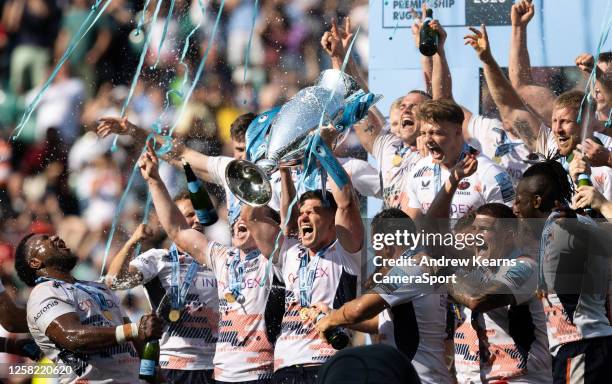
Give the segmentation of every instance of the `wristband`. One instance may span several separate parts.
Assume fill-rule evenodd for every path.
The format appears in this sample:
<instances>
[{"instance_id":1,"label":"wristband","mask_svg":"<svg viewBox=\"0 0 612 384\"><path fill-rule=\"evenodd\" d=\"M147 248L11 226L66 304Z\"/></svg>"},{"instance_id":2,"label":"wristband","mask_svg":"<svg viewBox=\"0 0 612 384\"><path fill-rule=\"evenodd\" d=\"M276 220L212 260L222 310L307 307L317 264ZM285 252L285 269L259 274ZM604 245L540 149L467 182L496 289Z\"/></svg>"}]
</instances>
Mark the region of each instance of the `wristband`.
<instances>
[{"instance_id":1,"label":"wristband","mask_svg":"<svg viewBox=\"0 0 612 384\"><path fill-rule=\"evenodd\" d=\"M135 339L138 335L138 326L134 323L130 323L117 326L115 332L116 339L119 344Z\"/></svg>"}]
</instances>

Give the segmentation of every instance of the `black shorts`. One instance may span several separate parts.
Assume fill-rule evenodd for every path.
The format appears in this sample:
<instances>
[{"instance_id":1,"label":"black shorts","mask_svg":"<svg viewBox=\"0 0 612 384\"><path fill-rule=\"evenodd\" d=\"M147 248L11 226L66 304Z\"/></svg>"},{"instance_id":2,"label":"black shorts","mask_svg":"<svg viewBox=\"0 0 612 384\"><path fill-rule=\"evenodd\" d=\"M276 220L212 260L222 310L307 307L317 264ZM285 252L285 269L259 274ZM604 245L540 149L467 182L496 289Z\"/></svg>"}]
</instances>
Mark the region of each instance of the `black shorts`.
<instances>
[{"instance_id":1,"label":"black shorts","mask_svg":"<svg viewBox=\"0 0 612 384\"><path fill-rule=\"evenodd\" d=\"M318 374L320 366L308 366L294 365L277 370L273 375L272 380L272 384L316 384L317 382Z\"/></svg>"},{"instance_id":2,"label":"black shorts","mask_svg":"<svg viewBox=\"0 0 612 384\"><path fill-rule=\"evenodd\" d=\"M213 383L218 384L272 384L271 379L260 379L258 380L247 381L237 382L232 382L216 381Z\"/></svg>"},{"instance_id":3,"label":"black shorts","mask_svg":"<svg viewBox=\"0 0 612 384\"><path fill-rule=\"evenodd\" d=\"M560 347L557 355L553 357L553 378L554 384L606 384L612 382L612 378L610 372L610 367L612 367L612 336L580 340L566 344Z\"/></svg>"},{"instance_id":4,"label":"black shorts","mask_svg":"<svg viewBox=\"0 0 612 384\"><path fill-rule=\"evenodd\" d=\"M166 377L167 383L174 384L190 383L197 384L214 384L215 382L213 379L213 370L184 370L166 369L162 369L162 374Z\"/></svg>"}]
</instances>

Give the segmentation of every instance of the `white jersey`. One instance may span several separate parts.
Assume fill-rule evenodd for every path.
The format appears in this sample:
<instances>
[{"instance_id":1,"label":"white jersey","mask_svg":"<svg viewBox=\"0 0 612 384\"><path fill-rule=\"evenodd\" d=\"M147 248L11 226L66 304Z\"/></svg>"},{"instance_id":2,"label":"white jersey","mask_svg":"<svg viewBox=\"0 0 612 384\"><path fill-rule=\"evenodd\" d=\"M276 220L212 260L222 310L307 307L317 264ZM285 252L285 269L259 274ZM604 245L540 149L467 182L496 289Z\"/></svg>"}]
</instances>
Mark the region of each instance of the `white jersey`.
<instances>
[{"instance_id":1,"label":"white jersey","mask_svg":"<svg viewBox=\"0 0 612 384\"><path fill-rule=\"evenodd\" d=\"M214 272L218 283L219 307L221 315L218 338L214 360L215 380L230 382L258 380L271 377L273 365L274 346L268 339L266 331L265 312L272 281L268 260L257 250L246 255L243 260L244 274L241 281L241 293L244 297L244 302L240 303L240 299L229 303L226 298L230 280L230 264L237 252L243 252L235 248L226 247L217 242L209 242L209 246L205 252L205 261Z\"/></svg>"},{"instance_id":2,"label":"white jersey","mask_svg":"<svg viewBox=\"0 0 612 384\"><path fill-rule=\"evenodd\" d=\"M409 147L405 147L399 137L389 133L381 133L375 140L373 146L372 155L377 161L382 184L382 197L386 208L398 208L407 211L409 197L407 191L410 179L409 175L415 163L421 158L418 152Z\"/></svg>"},{"instance_id":3,"label":"white jersey","mask_svg":"<svg viewBox=\"0 0 612 384\"><path fill-rule=\"evenodd\" d=\"M605 166L600 167L591 167L591 172L590 179L594 188L598 190L607 200L612 200L612 168ZM557 144L550 128L549 128L541 124L539 137L540 151L545 154L551 151L557 151ZM612 151L612 138L601 133L595 132L594 136L600 139L606 148ZM562 157L560 161L569 173L569 166Z\"/></svg>"},{"instance_id":4,"label":"white jersey","mask_svg":"<svg viewBox=\"0 0 612 384\"><path fill-rule=\"evenodd\" d=\"M274 362L275 370L295 365L310 364L323 364L328 359L335 354L336 350L326 342L320 339L312 322L304 322L300 317L299 313L301 309L299 280L300 260L308 252L297 240L286 237L280 251L278 266L286 286L285 311L281 326L281 333L276 342L274 353ZM312 258L308 264L308 268L316 268L312 287L307 291L311 293L310 304L321 302L332 308L337 309L347 302L355 298L359 273L361 251L350 253L343 248L337 239L320 257L316 266L311 264L317 257Z\"/></svg>"},{"instance_id":5,"label":"white jersey","mask_svg":"<svg viewBox=\"0 0 612 384\"><path fill-rule=\"evenodd\" d=\"M364 196L380 197L380 185L378 173L369 163L363 160L352 158L339 158L338 160L341 164L351 179L354 187L357 192ZM220 156L218 157L209 157L208 164L208 171L211 176L211 180L215 183L223 186L226 194L226 201L230 204L238 200L232 194L225 179L225 170L232 158ZM276 211L280 211L281 180L280 173L277 171L270 176L270 180L272 191L272 197L268 205ZM295 184L298 196L306 190L303 188L298 188L297 183L300 175L299 168L292 168L292 177ZM330 189L329 182L326 189ZM316 183L320 186L320 180Z\"/></svg>"},{"instance_id":6,"label":"white jersey","mask_svg":"<svg viewBox=\"0 0 612 384\"><path fill-rule=\"evenodd\" d=\"M534 295L537 278L537 269L533 260L527 257L519 257L515 254L511 258L517 261L516 266L503 266L489 277L479 269L470 272L466 277L486 285L493 282L504 285L514 296L516 304L500 307L481 313L472 311L467 307L463 309L464 321L455 331L455 364L458 382L463 383L487 383L501 381L511 383L525 383L538 384L552 383L552 364L548 348L546 318L540 301Z\"/></svg>"},{"instance_id":7,"label":"white jersey","mask_svg":"<svg viewBox=\"0 0 612 384\"><path fill-rule=\"evenodd\" d=\"M606 315L606 300L608 272L610 256L609 237L605 234L598 233L595 225L581 223L577 224L575 220L566 220L563 225L555 222L551 224L550 230L543 233L544 249L542 256L542 274L548 288L548 294L542 301L547 319L547 327L550 351L555 356L561 345L590 338L612 336L612 327Z\"/></svg>"},{"instance_id":8,"label":"white jersey","mask_svg":"<svg viewBox=\"0 0 612 384\"><path fill-rule=\"evenodd\" d=\"M208 370L213 369L213 360L216 344L219 318L217 286L217 282L213 273L210 269L200 265L185 298L185 308L177 322L170 323L160 339L160 367L164 369L187 370ZM143 275L143 283L154 307L158 306L164 294L170 291L172 275L172 263L167 250L163 249L152 249L139 255L130 262L130 266L135 267ZM179 257L179 288L184 281L186 273L194 259L181 253Z\"/></svg>"},{"instance_id":9,"label":"white jersey","mask_svg":"<svg viewBox=\"0 0 612 384\"><path fill-rule=\"evenodd\" d=\"M121 309L118 297L103 284L91 282L78 281L77 283L94 292L98 292L104 296L111 318L106 318L96 299L75 284L59 281L47 280L36 285L30 294L27 305L27 320L29 329L35 341L47 357L55 363L70 366L73 372L61 377L60 382L65 383L133 383L138 382L139 365L140 359L131 342L127 342L116 346L105 348L99 352L91 353L82 353L72 352L56 345L46 334L48 326L57 318L68 313L74 313L79 317L81 324L90 326L114 328L123 324L125 315Z\"/></svg>"},{"instance_id":10,"label":"white jersey","mask_svg":"<svg viewBox=\"0 0 612 384\"><path fill-rule=\"evenodd\" d=\"M511 206L515 196L515 191L510 176L499 166L483 155L477 155L478 167L474 174L463 179L459 184L457 190L452 198L450 219L460 218L471 210L488 203L501 203ZM411 182L408 186L409 204L410 208L420 209L422 213L426 213L439 190L449 177L450 173L443 165L436 166L432 160L431 155L418 161L415 165L410 175ZM440 170L437 175L436 168Z\"/></svg>"},{"instance_id":11,"label":"white jersey","mask_svg":"<svg viewBox=\"0 0 612 384\"><path fill-rule=\"evenodd\" d=\"M524 161L530 153L529 149L520 138L512 138L503 128L503 124L500 120L487 118L481 115L473 114L469 121L467 128L470 137L469 144L501 166L512 178L514 185L517 185L521 178L523 173L530 165Z\"/></svg>"},{"instance_id":12,"label":"white jersey","mask_svg":"<svg viewBox=\"0 0 612 384\"><path fill-rule=\"evenodd\" d=\"M381 298L392 307L382 311L378 316L378 328L381 342L396 348L410 359L423 384L440 384L453 383L445 361L446 353L445 349L446 329L446 295L434 293L428 284L426 288L420 284L377 284L372 291L379 294ZM387 276L422 276L426 271L418 265L407 267L393 267Z\"/></svg>"}]
</instances>

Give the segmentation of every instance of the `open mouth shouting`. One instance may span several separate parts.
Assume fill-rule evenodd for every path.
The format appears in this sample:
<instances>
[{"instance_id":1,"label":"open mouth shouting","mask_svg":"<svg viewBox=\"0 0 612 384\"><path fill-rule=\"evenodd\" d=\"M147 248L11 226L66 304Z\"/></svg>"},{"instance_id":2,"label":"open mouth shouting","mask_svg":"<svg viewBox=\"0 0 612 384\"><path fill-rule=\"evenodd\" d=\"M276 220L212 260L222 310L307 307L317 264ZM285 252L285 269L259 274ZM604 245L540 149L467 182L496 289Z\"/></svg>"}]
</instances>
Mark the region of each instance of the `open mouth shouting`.
<instances>
[{"instance_id":1,"label":"open mouth shouting","mask_svg":"<svg viewBox=\"0 0 612 384\"><path fill-rule=\"evenodd\" d=\"M441 147L433 142L427 142L427 147L431 156L433 160L438 162L442 162L444 158L444 152Z\"/></svg>"},{"instance_id":2,"label":"open mouth shouting","mask_svg":"<svg viewBox=\"0 0 612 384\"><path fill-rule=\"evenodd\" d=\"M245 240L248 235L248 231L247 227L244 222L240 221L239 222L235 224L234 233L235 238L238 240Z\"/></svg>"},{"instance_id":3,"label":"open mouth shouting","mask_svg":"<svg viewBox=\"0 0 612 384\"><path fill-rule=\"evenodd\" d=\"M299 230L300 237L302 241L303 244L311 243L314 239L314 229L312 225L310 223L306 222L301 224Z\"/></svg>"},{"instance_id":4,"label":"open mouth shouting","mask_svg":"<svg viewBox=\"0 0 612 384\"><path fill-rule=\"evenodd\" d=\"M559 150L562 155L567 155L571 152L573 144L573 141L571 136L561 135L557 135L556 137L557 145Z\"/></svg>"}]
</instances>

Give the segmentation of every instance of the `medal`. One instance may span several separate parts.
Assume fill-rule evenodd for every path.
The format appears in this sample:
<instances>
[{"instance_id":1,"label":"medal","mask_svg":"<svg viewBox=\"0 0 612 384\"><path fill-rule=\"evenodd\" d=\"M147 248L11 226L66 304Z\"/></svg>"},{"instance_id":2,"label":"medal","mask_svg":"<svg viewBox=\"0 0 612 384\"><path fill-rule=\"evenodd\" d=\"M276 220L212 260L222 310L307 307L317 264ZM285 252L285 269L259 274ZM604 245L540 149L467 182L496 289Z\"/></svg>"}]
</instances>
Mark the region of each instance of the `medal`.
<instances>
[{"instance_id":1,"label":"medal","mask_svg":"<svg viewBox=\"0 0 612 384\"><path fill-rule=\"evenodd\" d=\"M236 301L236 297L230 292L226 292L224 295L225 300L229 303L234 303Z\"/></svg>"},{"instance_id":2,"label":"medal","mask_svg":"<svg viewBox=\"0 0 612 384\"><path fill-rule=\"evenodd\" d=\"M300 315L301 320L306 321L309 319L309 314L310 308L304 307L305 308L301 308L299 312L299 317Z\"/></svg>"},{"instance_id":3,"label":"medal","mask_svg":"<svg viewBox=\"0 0 612 384\"><path fill-rule=\"evenodd\" d=\"M180 316L180 314L179 310L173 309L169 312L169 316L168 317L171 322L175 322L179 320Z\"/></svg>"},{"instance_id":4,"label":"medal","mask_svg":"<svg viewBox=\"0 0 612 384\"><path fill-rule=\"evenodd\" d=\"M500 164L501 162L501 158L498 156L494 156L492 159L495 163Z\"/></svg>"},{"instance_id":5,"label":"medal","mask_svg":"<svg viewBox=\"0 0 612 384\"><path fill-rule=\"evenodd\" d=\"M111 312L108 310L103 310L102 312L104 316L107 320L111 321L113 317Z\"/></svg>"},{"instance_id":6,"label":"medal","mask_svg":"<svg viewBox=\"0 0 612 384\"><path fill-rule=\"evenodd\" d=\"M400 166L402 162L402 158L399 154L395 154L392 159L392 164L395 168L396 167Z\"/></svg>"}]
</instances>

